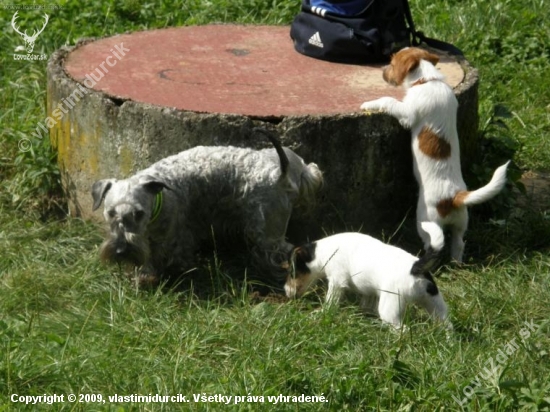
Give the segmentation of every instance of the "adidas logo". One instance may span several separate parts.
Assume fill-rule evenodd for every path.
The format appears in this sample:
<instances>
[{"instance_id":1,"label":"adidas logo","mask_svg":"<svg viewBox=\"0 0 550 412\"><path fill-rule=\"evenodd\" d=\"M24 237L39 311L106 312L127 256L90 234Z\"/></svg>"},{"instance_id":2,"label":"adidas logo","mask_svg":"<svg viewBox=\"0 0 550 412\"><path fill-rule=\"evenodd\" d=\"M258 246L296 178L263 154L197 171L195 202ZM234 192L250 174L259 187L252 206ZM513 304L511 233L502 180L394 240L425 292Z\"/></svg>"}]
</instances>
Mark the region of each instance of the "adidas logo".
<instances>
[{"instance_id":1,"label":"adidas logo","mask_svg":"<svg viewBox=\"0 0 550 412\"><path fill-rule=\"evenodd\" d=\"M323 48L324 46L321 40L320 34L321 33L317 32L315 34L311 36L308 42L310 44L320 48Z\"/></svg>"}]
</instances>

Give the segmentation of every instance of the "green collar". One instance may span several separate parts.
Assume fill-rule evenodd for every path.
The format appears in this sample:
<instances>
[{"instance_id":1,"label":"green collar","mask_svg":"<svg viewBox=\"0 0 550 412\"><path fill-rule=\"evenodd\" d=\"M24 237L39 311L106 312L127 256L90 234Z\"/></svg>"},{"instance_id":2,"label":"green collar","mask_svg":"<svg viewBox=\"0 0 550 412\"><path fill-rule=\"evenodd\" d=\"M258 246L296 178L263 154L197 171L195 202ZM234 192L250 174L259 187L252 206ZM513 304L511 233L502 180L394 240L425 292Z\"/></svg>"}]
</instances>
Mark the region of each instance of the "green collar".
<instances>
[{"instance_id":1,"label":"green collar","mask_svg":"<svg viewBox=\"0 0 550 412\"><path fill-rule=\"evenodd\" d=\"M155 199L154 206L149 224L153 223L159 216L162 208L163 200L163 194L162 190L156 194Z\"/></svg>"}]
</instances>

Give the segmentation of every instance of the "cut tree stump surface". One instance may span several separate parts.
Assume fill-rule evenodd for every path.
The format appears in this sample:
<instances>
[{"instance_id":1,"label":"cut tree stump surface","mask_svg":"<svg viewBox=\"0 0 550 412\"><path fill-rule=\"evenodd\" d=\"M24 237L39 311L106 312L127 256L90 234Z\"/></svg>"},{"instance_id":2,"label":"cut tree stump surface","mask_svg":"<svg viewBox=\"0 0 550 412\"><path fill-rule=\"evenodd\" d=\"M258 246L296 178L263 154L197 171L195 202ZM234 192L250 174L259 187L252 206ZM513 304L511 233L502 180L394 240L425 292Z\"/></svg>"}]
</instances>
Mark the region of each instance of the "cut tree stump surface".
<instances>
[{"instance_id":1,"label":"cut tree stump surface","mask_svg":"<svg viewBox=\"0 0 550 412\"><path fill-rule=\"evenodd\" d=\"M95 90L101 91L113 97L195 112L245 115L260 118L303 115L326 115L358 112L360 104L364 101L386 96L402 97L403 90L386 85L382 79L380 67L337 64L316 60L300 55L294 50L288 27L264 26L208 25L139 32L98 40L78 48L69 55L65 63L66 72L77 81L83 82L88 74L93 73L119 44L128 50L125 56L112 67L104 65L110 72L94 86ZM444 58L438 66L454 88L463 80L464 72L455 60Z\"/></svg>"}]
</instances>

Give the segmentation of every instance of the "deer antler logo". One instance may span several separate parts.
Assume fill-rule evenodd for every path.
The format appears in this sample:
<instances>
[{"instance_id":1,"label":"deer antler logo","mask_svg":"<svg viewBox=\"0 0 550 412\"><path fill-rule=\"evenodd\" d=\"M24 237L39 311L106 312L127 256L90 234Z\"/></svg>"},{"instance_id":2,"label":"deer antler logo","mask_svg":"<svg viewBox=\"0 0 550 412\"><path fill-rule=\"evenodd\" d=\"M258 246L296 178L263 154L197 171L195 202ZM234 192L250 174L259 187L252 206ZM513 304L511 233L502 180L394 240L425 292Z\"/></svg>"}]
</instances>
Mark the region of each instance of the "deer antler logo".
<instances>
[{"instance_id":1,"label":"deer antler logo","mask_svg":"<svg viewBox=\"0 0 550 412\"><path fill-rule=\"evenodd\" d=\"M16 24L16 20L18 16L18 11L16 11L12 19L11 23L13 28L15 32L22 36L25 42L25 48L28 54L32 53L34 46L36 40L38 36L45 28L49 20L49 16L46 14L44 14L45 21L43 27L38 31L35 30L32 36L27 35L26 30L23 34L17 27Z\"/></svg>"}]
</instances>

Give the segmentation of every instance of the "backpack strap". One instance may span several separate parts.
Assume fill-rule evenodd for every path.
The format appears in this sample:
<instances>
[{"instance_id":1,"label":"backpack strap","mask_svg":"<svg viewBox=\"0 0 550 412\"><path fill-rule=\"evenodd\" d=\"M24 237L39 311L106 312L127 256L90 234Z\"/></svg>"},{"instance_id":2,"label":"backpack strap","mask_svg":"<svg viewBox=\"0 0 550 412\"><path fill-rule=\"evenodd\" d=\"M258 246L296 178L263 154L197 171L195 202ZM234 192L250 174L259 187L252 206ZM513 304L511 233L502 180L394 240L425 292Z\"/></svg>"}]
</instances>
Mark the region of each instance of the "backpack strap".
<instances>
[{"instance_id":1,"label":"backpack strap","mask_svg":"<svg viewBox=\"0 0 550 412\"><path fill-rule=\"evenodd\" d=\"M428 46L433 47L439 50L445 51L458 56L463 56L463 52L455 46L449 43L439 40L428 37L421 31L417 31L415 28L408 0L403 0L403 7L408 25L412 35L412 45L417 46L423 42L427 44Z\"/></svg>"}]
</instances>

